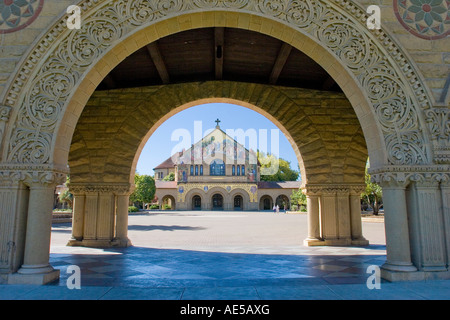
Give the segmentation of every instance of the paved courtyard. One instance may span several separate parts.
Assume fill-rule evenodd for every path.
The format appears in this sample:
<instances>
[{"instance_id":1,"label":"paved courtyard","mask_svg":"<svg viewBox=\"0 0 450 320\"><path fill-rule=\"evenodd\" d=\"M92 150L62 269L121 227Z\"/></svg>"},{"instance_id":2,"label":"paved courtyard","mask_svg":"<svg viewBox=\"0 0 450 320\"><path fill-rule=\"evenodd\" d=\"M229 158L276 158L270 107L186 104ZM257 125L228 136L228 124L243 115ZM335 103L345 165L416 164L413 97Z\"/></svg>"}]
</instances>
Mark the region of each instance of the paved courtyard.
<instances>
[{"instance_id":1,"label":"paved courtyard","mask_svg":"<svg viewBox=\"0 0 450 320\"><path fill-rule=\"evenodd\" d=\"M39 287L34 286L6 285L0 286L0 299L96 299L209 300L224 300L354 299L448 299L450 295L450 281L434 281L407 283L391 283L382 281L380 290L369 290L366 284L368 277L367 268L372 265L380 266L385 260L384 224L379 222L363 222L363 233L370 242L369 247L304 247L302 243L307 234L307 222L305 214L275 214L271 212L154 212L129 216L129 236L134 246L127 248L97 249L65 246L71 235L71 224L53 224L50 263L62 273L59 282ZM70 275L67 271L70 265L79 266L81 273L81 290L69 290L66 285Z\"/></svg>"}]
</instances>

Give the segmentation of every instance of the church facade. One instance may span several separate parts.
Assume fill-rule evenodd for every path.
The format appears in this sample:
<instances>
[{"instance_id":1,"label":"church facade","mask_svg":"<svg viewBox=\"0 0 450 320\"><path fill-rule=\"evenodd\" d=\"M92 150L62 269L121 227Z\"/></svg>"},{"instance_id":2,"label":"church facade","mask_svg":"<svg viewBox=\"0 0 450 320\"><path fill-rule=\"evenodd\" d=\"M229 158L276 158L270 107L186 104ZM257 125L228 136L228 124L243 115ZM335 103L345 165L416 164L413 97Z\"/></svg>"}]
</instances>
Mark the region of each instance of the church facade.
<instances>
[{"instance_id":1,"label":"church facade","mask_svg":"<svg viewBox=\"0 0 450 320\"><path fill-rule=\"evenodd\" d=\"M156 197L162 209L167 208L174 210L236 210L243 211L272 210L277 204L281 210L290 208L290 197L293 191L298 190L300 186L301 181L275 182L261 181L261 166L254 151L246 149L243 145L227 134L217 125L215 129L201 140L192 145L189 149L176 154L154 168L156 184ZM175 181L163 181L164 177L174 172Z\"/></svg>"}]
</instances>

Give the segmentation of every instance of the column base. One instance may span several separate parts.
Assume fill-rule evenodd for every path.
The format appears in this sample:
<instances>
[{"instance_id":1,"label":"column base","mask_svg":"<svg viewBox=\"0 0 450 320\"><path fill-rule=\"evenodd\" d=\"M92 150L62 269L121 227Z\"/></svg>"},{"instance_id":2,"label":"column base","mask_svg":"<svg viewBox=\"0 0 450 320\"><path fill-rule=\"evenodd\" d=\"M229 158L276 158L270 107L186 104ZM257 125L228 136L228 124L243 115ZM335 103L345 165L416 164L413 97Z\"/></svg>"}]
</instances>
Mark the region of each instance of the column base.
<instances>
[{"instance_id":1,"label":"column base","mask_svg":"<svg viewBox=\"0 0 450 320\"><path fill-rule=\"evenodd\" d=\"M60 270L56 270L52 268L52 271L45 273L37 273L31 274L17 273L9 274L7 278L7 284L21 284L38 285L42 285L53 282L59 280L60 274Z\"/></svg>"},{"instance_id":2,"label":"column base","mask_svg":"<svg viewBox=\"0 0 450 320\"><path fill-rule=\"evenodd\" d=\"M417 269L413 264L395 263L385 262L381 267L382 270L405 273L406 272L415 272L418 270Z\"/></svg>"},{"instance_id":3,"label":"column base","mask_svg":"<svg viewBox=\"0 0 450 320\"><path fill-rule=\"evenodd\" d=\"M363 238L353 239L352 240L352 245L357 246L367 246L369 245L369 241L366 239L362 237Z\"/></svg>"},{"instance_id":4,"label":"column base","mask_svg":"<svg viewBox=\"0 0 450 320\"><path fill-rule=\"evenodd\" d=\"M424 271L402 272L398 272L385 269L382 266L381 271L381 277L386 280L391 282L408 281L415 281L438 280L450 280L450 271L439 271L441 272L433 271L435 272L429 271Z\"/></svg>"},{"instance_id":5,"label":"column base","mask_svg":"<svg viewBox=\"0 0 450 320\"><path fill-rule=\"evenodd\" d=\"M365 241L360 240L344 239L311 239L309 238L304 240L303 244L305 245L303 246L353 246L368 245L368 241L364 239Z\"/></svg>"},{"instance_id":6,"label":"column base","mask_svg":"<svg viewBox=\"0 0 450 320\"><path fill-rule=\"evenodd\" d=\"M78 246L83 247L100 248L121 247L128 247L132 246L132 245L131 241L127 238L125 239L101 240L85 240L87 239L81 240L71 239L67 244L67 246Z\"/></svg>"}]
</instances>

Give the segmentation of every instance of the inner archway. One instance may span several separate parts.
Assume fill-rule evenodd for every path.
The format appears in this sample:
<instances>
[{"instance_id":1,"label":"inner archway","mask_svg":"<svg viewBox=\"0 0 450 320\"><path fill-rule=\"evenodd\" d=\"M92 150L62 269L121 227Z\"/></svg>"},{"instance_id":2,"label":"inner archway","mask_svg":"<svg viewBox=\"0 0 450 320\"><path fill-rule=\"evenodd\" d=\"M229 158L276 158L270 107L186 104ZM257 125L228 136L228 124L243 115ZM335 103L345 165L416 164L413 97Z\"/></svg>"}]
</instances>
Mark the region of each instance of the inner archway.
<instances>
[{"instance_id":1,"label":"inner archway","mask_svg":"<svg viewBox=\"0 0 450 320\"><path fill-rule=\"evenodd\" d=\"M201 197L199 195L195 195L192 199L192 210L201 210L202 208Z\"/></svg>"}]
</instances>

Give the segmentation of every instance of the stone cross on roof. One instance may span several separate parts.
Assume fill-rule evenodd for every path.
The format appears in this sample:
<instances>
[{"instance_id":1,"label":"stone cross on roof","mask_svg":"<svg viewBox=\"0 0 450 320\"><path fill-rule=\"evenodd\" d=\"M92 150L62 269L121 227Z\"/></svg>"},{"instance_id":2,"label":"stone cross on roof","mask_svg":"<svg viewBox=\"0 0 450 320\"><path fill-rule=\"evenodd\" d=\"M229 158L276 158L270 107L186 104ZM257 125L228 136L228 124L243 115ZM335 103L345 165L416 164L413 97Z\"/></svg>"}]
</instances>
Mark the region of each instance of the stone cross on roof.
<instances>
[{"instance_id":1,"label":"stone cross on roof","mask_svg":"<svg viewBox=\"0 0 450 320\"><path fill-rule=\"evenodd\" d=\"M219 123L221 122L218 118L215 122L217 123L216 128L219 128Z\"/></svg>"}]
</instances>

